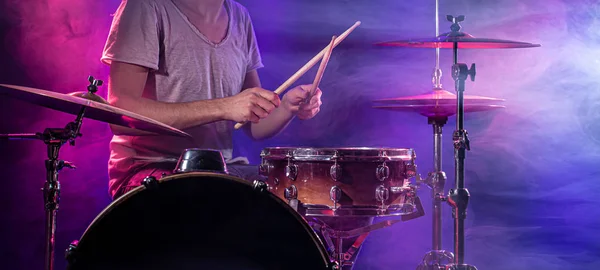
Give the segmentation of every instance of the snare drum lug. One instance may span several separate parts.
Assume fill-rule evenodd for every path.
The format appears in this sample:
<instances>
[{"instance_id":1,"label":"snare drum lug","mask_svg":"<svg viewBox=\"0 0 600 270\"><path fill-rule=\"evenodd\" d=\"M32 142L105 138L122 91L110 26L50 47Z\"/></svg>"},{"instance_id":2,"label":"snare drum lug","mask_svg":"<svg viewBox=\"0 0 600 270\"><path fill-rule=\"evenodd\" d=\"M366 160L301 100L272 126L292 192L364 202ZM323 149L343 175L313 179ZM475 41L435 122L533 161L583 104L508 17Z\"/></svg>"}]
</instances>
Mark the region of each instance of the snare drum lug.
<instances>
[{"instance_id":1,"label":"snare drum lug","mask_svg":"<svg viewBox=\"0 0 600 270\"><path fill-rule=\"evenodd\" d=\"M330 176L333 181L338 181L341 179L342 175L342 169L340 165L336 163L330 167Z\"/></svg>"},{"instance_id":2,"label":"snare drum lug","mask_svg":"<svg viewBox=\"0 0 600 270\"><path fill-rule=\"evenodd\" d=\"M413 152L413 157L412 161L408 162L405 167L406 171L406 178L408 178L415 177L417 174L417 166L414 161L415 157Z\"/></svg>"},{"instance_id":3,"label":"snare drum lug","mask_svg":"<svg viewBox=\"0 0 600 270\"><path fill-rule=\"evenodd\" d=\"M142 183L145 187L147 189L152 190L158 188L158 180L153 176L148 176L143 179Z\"/></svg>"},{"instance_id":4,"label":"snare drum lug","mask_svg":"<svg viewBox=\"0 0 600 270\"><path fill-rule=\"evenodd\" d=\"M274 167L272 164L266 163L262 163L264 164L259 165L259 174L267 176L271 172Z\"/></svg>"},{"instance_id":5,"label":"snare drum lug","mask_svg":"<svg viewBox=\"0 0 600 270\"><path fill-rule=\"evenodd\" d=\"M274 179L273 177L273 182L274 186L278 186L280 181L279 179L275 177Z\"/></svg>"},{"instance_id":6,"label":"snare drum lug","mask_svg":"<svg viewBox=\"0 0 600 270\"><path fill-rule=\"evenodd\" d=\"M342 194L342 190L337 186L333 186L330 190L330 200L333 201L336 205L341 200Z\"/></svg>"},{"instance_id":7,"label":"snare drum lug","mask_svg":"<svg viewBox=\"0 0 600 270\"><path fill-rule=\"evenodd\" d=\"M390 173L389 167L384 163L383 164L378 166L376 170L376 176L378 180L383 182L384 181L389 177Z\"/></svg>"},{"instance_id":8,"label":"snare drum lug","mask_svg":"<svg viewBox=\"0 0 600 270\"><path fill-rule=\"evenodd\" d=\"M284 192L284 196L288 201L290 200L297 199L298 193L298 191L295 185L291 185L291 186L285 189Z\"/></svg>"},{"instance_id":9,"label":"snare drum lug","mask_svg":"<svg viewBox=\"0 0 600 270\"><path fill-rule=\"evenodd\" d=\"M293 181L295 181L298 174L298 166L294 164L288 164L285 168L285 173L286 177Z\"/></svg>"},{"instance_id":10,"label":"snare drum lug","mask_svg":"<svg viewBox=\"0 0 600 270\"><path fill-rule=\"evenodd\" d=\"M389 197L389 189L382 185L376 189L376 197L377 201L382 202L382 205Z\"/></svg>"}]
</instances>

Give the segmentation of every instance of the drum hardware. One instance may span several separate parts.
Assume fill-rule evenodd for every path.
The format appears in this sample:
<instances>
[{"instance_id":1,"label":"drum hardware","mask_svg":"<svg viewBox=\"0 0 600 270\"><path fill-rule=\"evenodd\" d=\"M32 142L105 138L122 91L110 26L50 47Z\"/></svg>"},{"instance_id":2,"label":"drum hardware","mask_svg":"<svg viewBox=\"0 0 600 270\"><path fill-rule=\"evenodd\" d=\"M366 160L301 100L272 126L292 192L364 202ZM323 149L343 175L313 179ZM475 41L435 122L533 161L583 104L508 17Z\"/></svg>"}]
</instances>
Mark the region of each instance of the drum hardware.
<instances>
[{"instance_id":1,"label":"drum hardware","mask_svg":"<svg viewBox=\"0 0 600 270\"><path fill-rule=\"evenodd\" d=\"M332 180L335 181L340 181L342 178L342 168L338 163L339 156L338 151L337 152L336 150L331 158L334 162L334 166L333 164L330 168L330 175Z\"/></svg>"},{"instance_id":2,"label":"drum hardware","mask_svg":"<svg viewBox=\"0 0 600 270\"><path fill-rule=\"evenodd\" d=\"M342 167L338 164L337 159L334 159L334 166L333 164L330 168L330 174L331 178L333 181L337 181L341 180L342 176Z\"/></svg>"},{"instance_id":3,"label":"drum hardware","mask_svg":"<svg viewBox=\"0 0 600 270\"><path fill-rule=\"evenodd\" d=\"M333 186L330 191L330 200L334 203L333 208L334 212L338 207L338 204L340 201L342 197L342 190L337 186Z\"/></svg>"},{"instance_id":4,"label":"drum hardware","mask_svg":"<svg viewBox=\"0 0 600 270\"><path fill-rule=\"evenodd\" d=\"M156 177L152 176L146 176L141 182L144 187L149 190L156 190L158 187L159 181Z\"/></svg>"},{"instance_id":5,"label":"drum hardware","mask_svg":"<svg viewBox=\"0 0 600 270\"><path fill-rule=\"evenodd\" d=\"M463 94L465 90L465 80L469 77L474 82L476 72L474 63L468 68L466 64L458 63L458 44L454 42L454 64L452 68L452 76L455 81L455 86L457 94L457 100L456 129L453 134L455 154L455 188L449 191L447 202L453 207L454 229L454 252L455 256L453 264L452 263L449 270L477 270L475 266L469 265L464 263L465 242L464 237L464 222L466 218L466 212L470 195L468 191L465 187L464 178L464 170L465 172L464 162L466 155L466 150L470 150L470 145L467 132L464 128L464 103ZM460 28L459 23L463 19L452 18L454 28L451 29L457 32Z\"/></svg>"},{"instance_id":6,"label":"drum hardware","mask_svg":"<svg viewBox=\"0 0 600 270\"><path fill-rule=\"evenodd\" d=\"M295 185L291 185L290 187L285 188L284 195L285 199L287 200L289 205L296 211L298 212L302 212L299 203L298 198L297 200L298 193L297 189ZM277 183L279 183L279 180L277 180Z\"/></svg>"},{"instance_id":7,"label":"drum hardware","mask_svg":"<svg viewBox=\"0 0 600 270\"><path fill-rule=\"evenodd\" d=\"M174 173L179 173L199 171L209 171L216 172L227 173L227 166L221 151L215 150L205 149L189 148L191 149L186 149L182 152L175 168Z\"/></svg>"},{"instance_id":8,"label":"drum hardware","mask_svg":"<svg viewBox=\"0 0 600 270\"><path fill-rule=\"evenodd\" d=\"M84 116L86 112L86 107L82 106L79 110L74 121L70 122L63 128L46 128L42 133L16 134L0 134L0 138L12 140L13 139L33 139L43 141L47 146L47 155L48 159L45 161L46 175L46 179L45 184L42 190L44 195L44 207L46 211L45 223L45 247L44 251L45 259L45 269L50 270L54 269L54 250L57 213L59 208L60 196L60 190L59 173L63 168L76 169L76 167L70 162L58 159L60 150L63 145L67 142L74 147L76 138L82 136L80 131ZM95 95L98 86L102 85L102 80L96 80L90 75L88 90L90 96Z\"/></svg>"},{"instance_id":9,"label":"drum hardware","mask_svg":"<svg viewBox=\"0 0 600 270\"><path fill-rule=\"evenodd\" d=\"M268 185L263 181L259 180L255 180L254 182L253 180L253 186L254 190L262 193L268 191Z\"/></svg>"},{"instance_id":10,"label":"drum hardware","mask_svg":"<svg viewBox=\"0 0 600 270\"><path fill-rule=\"evenodd\" d=\"M432 125L434 138L434 171L429 173L427 178L418 182L428 185L431 191L433 201L432 206L432 249L425 256L417 270L438 269L442 269L454 260L454 253L442 249L442 202L446 201L444 188L446 181L446 174L442 170L442 133L443 127L447 122L448 117L428 117L428 123Z\"/></svg>"},{"instance_id":11,"label":"drum hardware","mask_svg":"<svg viewBox=\"0 0 600 270\"><path fill-rule=\"evenodd\" d=\"M409 214L416 211L407 189L409 185L408 179L415 175L416 166L414 162L416 155L412 149L349 148L302 148L282 147L280 148L265 148L261 153L261 165L259 170L262 175L266 176L271 191L290 203L299 204L293 207L307 216L400 216ZM367 189L372 192L366 193Z\"/></svg>"},{"instance_id":12,"label":"drum hardware","mask_svg":"<svg viewBox=\"0 0 600 270\"><path fill-rule=\"evenodd\" d=\"M419 197L415 196L416 211L406 215L402 215L400 219L386 220L350 230L335 230L322 219L322 217L311 217L307 219L313 230L321 234L332 259L338 262L343 268L348 266L350 270L353 265L352 257L366 239L370 233L370 232L388 227L400 222L404 222L421 217L425 214ZM343 251L342 247L345 239L351 238L359 236L347 251Z\"/></svg>"},{"instance_id":13,"label":"drum hardware","mask_svg":"<svg viewBox=\"0 0 600 270\"><path fill-rule=\"evenodd\" d=\"M261 174L267 177L267 181L273 193L287 201L289 205L307 220L313 229L318 233L328 249L331 260L338 262L342 269L350 269L353 264L353 257L371 231L381 229L399 222L419 218L425 214L417 192L418 186L412 184L409 179L417 176L415 163L416 153L411 149L365 148L312 148L274 147L261 150ZM399 216L399 218L373 223L372 217ZM294 165L295 181L288 177L291 165ZM344 220L343 228L336 226ZM348 241L353 241L348 248Z\"/></svg>"},{"instance_id":14,"label":"drum hardware","mask_svg":"<svg viewBox=\"0 0 600 270\"><path fill-rule=\"evenodd\" d=\"M379 165L376 171L376 176L378 180L382 182L386 180L389 177L390 173L389 168L384 161L382 165Z\"/></svg>"},{"instance_id":15,"label":"drum hardware","mask_svg":"<svg viewBox=\"0 0 600 270\"><path fill-rule=\"evenodd\" d=\"M416 48L436 48L436 64L433 75L434 92L429 94L413 97L377 100L385 104L373 107L377 108L398 111L408 111L417 112L427 117L434 130L434 172L429 173L428 177L423 181L417 177L417 182L426 184L432 189L433 211L432 251L426 254L424 259L417 269L477 269L473 266L464 264L464 221L470 192L464 187L464 167L465 151L470 149L467 131L464 128L464 113L468 112L485 111L504 107L493 103L504 100L464 95L465 81L469 76L473 82L476 72L474 63L469 70L466 64L458 63L458 49L481 49L526 48L537 47L541 45L529 43L497 39L477 38L461 31L460 22L464 21L465 16L455 17L447 14L446 19L451 22L450 32L439 34L439 1L435 0L435 17L436 37L432 38L405 40L377 43L377 45ZM456 114L457 123L456 130L453 134L453 141L455 152L455 189L451 190L447 196L443 194L446 176L441 169L441 141L442 127L447 121L448 117ZM453 208L453 214L455 221L454 244L455 255L450 252L441 249L441 202L448 202ZM455 81L456 96L442 89L441 80L442 73L439 67L439 52L440 48L453 50L452 76Z\"/></svg>"},{"instance_id":16,"label":"drum hardware","mask_svg":"<svg viewBox=\"0 0 600 270\"><path fill-rule=\"evenodd\" d=\"M100 213L78 241L73 241L66 253L69 270L86 269L186 269L190 268L207 269L221 268L232 269L291 269L340 270L340 264L330 259L326 248L308 222L279 198L267 190L265 182L258 180L251 183L231 175L215 172L191 172L170 175L159 181L153 181L160 187L151 192L143 184L113 202ZM217 207L224 207L227 212L207 220L201 213L223 212ZM226 190L232 195L230 199L221 202L220 190ZM127 239L127 245L122 244Z\"/></svg>"},{"instance_id":17,"label":"drum hardware","mask_svg":"<svg viewBox=\"0 0 600 270\"><path fill-rule=\"evenodd\" d=\"M295 181L298 173L298 169L297 165L293 164L292 165L292 160L293 156L289 153L285 156L289 159L287 159L288 163L286 167L285 168L285 176L289 179L293 181Z\"/></svg>"},{"instance_id":18,"label":"drum hardware","mask_svg":"<svg viewBox=\"0 0 600 270\"><path fill-rule=\"evenodd\" d=\"M98 87L103 84L103 80L97 80L89 75L88 80L87 92L75 92L68 94L14 85L0 84L0 94L76 116L75 120L69 123L63 128L46 128L43 132L19 134L0 134L0 140L42 140L47 146L47 160L45 160L46 180L42 190L44 194L45 222L45 235L44 264L46 270L54 269L54 261L56 222L60 199L60 190L59 173L63 168L75 169L76 167L70 162L58 159L61 147L68 142L71 146L75 145L76 138L82 136L80 129L84 118L92 119L133 129L166 135L181 136L191 138L189 134L151 119L110 105L101 97L96 94ZM67 254L72 254L75 242L68 249Z\"/></svg>"},{"instance_id":19,"label":"drum hardware","mask_svg":"<svg viewBox=\"0 0 600 270\"><path fill-rule=\"evenodd\" d=\"M385 209L385 201L387 201L389 197L389 189L388 189L384 186L382 185L378 187L377 188L375 191L377 202L378 200L381 204L380 207L382 208L380 209Z\"/></svg>"}]
</instances>

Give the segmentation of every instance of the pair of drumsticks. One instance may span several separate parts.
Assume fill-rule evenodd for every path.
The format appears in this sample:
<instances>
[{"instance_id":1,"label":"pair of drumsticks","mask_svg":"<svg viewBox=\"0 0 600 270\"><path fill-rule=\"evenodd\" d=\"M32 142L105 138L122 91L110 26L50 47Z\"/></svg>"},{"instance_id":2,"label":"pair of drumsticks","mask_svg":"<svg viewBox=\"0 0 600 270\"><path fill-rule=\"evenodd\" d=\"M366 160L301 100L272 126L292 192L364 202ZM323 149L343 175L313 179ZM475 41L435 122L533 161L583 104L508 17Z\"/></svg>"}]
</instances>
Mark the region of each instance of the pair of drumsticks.
<instances>
[{"instance_id":1,"label":"pair of drumsticks","mask_svg":"<svg viewBox=\"0 0 600 270\"><path fill-rule=\"evenodd\" d=\"M279 95L287 89L316 64L320 60L322 59L318 70L312 85L309 93L308 100L313 96L320 82L330 57L332 52L333 48L340 44L353 30L362 23L358 20L357 22L339 36L340 37L333 36L331 41L329 45L316 55L294 74L273 92ZM238 123L235 125L235 129L241 128L245 123Z\"/></svg>"}]
</instances>

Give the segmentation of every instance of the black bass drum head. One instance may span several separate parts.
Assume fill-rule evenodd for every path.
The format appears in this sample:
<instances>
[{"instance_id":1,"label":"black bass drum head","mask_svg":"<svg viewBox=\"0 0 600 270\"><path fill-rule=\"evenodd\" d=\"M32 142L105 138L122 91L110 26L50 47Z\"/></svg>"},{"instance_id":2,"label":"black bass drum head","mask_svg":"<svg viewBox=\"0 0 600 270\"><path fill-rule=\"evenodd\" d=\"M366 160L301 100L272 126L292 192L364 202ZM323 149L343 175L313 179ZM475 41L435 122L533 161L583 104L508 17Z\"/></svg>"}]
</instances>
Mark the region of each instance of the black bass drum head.
<instances>
[{"instance_id":1,"label":"black bass drum head","mask_svg":"<svg viewBox=\"0 0 600 270\"><path fill-rule=\"evenodd\" d=\"M329 269L333 267L320 240L300 215L283 201L266 190L259 192L251 183L235 177L218 173L196 172L169 176L161 179L154 188L141 186L124 195L112 203L93 221L68 257L70 270L97 269L145 269L212 269L269 270L295 269L310 270Z\"/></svg>"}]
</instances>

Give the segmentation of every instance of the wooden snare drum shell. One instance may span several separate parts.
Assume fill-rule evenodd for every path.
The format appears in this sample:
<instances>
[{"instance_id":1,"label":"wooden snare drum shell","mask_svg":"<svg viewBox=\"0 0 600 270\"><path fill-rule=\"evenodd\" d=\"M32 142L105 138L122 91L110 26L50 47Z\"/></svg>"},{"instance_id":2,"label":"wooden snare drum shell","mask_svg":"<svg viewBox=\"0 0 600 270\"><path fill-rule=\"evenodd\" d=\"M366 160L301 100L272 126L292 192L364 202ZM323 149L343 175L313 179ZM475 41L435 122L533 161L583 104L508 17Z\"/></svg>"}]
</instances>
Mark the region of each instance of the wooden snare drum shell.
<instances>
[{"instance_id":1,"label":"wooden snare drum shell","mask_svg":"<svg viewBox=\"0 0 600 270\"><path fill-rule=\"evenodd\" d=\"M297 198L302 204L317 205L323 205L331 207L337 206L342 208L347 207L379 207L405 203L406 195L401 192L392 192L396 189L400 190L414 174L413 165L414 154L410 160L402 159L394 159L385 161L385 165L389 168L389 176L382 181L377 178L377 168L384 164L385 158L370 157L360 158L344 158L344 149L339 149L341 159L336 162L332 160L310 160L310 156L297 159L289 157L295 154L288 154L288 158L275 155L271 156L267 153L275 151L268 149L262 153L263 159L261 171L268 178L267 183L271 191L279 197L287 201L285 190L293 185L297 192ZM286 167L289 163L297 168L297 175L294 181L286 176ZM341 169L341 176L336 182L331 175L331 168L337 163ZM383 202L379 201L376 192L382 186L388 190ZM335 194L334 186L339 189L339 200L336 205L332 199ZM288 149L288 153L295 150ZM371 151L374 149L365 149Z\"/></svg>"}]
</instances>

